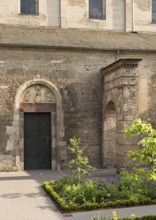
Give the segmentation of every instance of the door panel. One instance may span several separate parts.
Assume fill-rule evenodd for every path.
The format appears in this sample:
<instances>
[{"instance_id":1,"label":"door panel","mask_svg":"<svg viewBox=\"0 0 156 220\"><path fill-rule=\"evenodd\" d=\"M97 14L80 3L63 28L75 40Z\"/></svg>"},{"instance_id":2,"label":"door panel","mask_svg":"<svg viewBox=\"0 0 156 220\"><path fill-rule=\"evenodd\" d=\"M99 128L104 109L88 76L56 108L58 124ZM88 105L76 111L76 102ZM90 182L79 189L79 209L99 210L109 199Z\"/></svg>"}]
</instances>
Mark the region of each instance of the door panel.
<instances>
[{"instance_id":1,"label":"door panel","mask_svg":"<svg viewBox=\"0 0 156 220\"><path fill-rule=\"evenodd\" d=\"M28 170L51 169L51 114L49 113L25 113L24 116L24 170Z\"/></svg>"}]
</instances>

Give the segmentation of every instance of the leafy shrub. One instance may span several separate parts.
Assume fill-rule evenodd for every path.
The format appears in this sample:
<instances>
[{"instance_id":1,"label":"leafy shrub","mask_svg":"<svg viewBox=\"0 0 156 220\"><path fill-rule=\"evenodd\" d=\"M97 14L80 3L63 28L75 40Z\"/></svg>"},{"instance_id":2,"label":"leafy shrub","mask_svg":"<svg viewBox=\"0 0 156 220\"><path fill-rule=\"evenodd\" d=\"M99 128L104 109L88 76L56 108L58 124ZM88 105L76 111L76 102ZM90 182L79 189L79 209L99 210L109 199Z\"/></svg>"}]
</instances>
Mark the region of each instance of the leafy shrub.
<instances>
[{"instance_id":1,"label":"leafy shrub","mask_svg":"<svg viewBox=\"0 0 156 220\"><path fill-rule=\"evenodd\" d=\"M143 189L147 197L152 198L150 199L155 199L156 197L156 181L150 180L146 180L148 181L144 181L143 185Z\"/></svg>"},{"instance_id":2,"label":"leafy shrub","mask_svg":"<svg viewBox=\"0 0 156 220\"><path fill-rule=\"evenodd\" d=\"M69 162L69 166L74 169L70 176L59 179L55 181L45 182L43 186L46 191L54 200L59 206L63 210L67 211L86 210L90 210L99 208L114 207L122 207L138 205L152 204L156 204L156 181L149 178L145 178L146 176L131 172L125 171L122 172L118 175L105 178L99 178L89 179L84 177L93 169L88 163L88 158L83 156L84 149L79 146L80 143L78 139L74 138L70 140L71 144L70 150L74 154L74 158ZM147 128L147 134L149 131ZM155 172L154 168L152 172ZM134 157L135 153L133 152Z\"/></svg>"},{"instance_id":3,"label":"leafy shrub","mask_svg":"<svg viewBox=\"0 0 156 220\"><path fill-rule=\"evenodd\" d=\"M138 205L152 204L156 204L156 196L149 197L149 191L142 189L142 186L145 188L144 184L142 185L142 182L138 183L134 178L134 181L136 181L136 186L134 182L131 187L130 181L133 181L133 176L129 177L127 172L120 175L121 185L120 180L116 186L113 182L109 182L104 179L87 179L82 183L78 185L72 179L65 177L67 178L60 179L55 181L47 182L44 185L45 190L49 193L62 210L68 210L72 211L77 210L89 210L97 208L116 207L122 207ZM153 190L155 190L156 184L154 181L154 184ZM152 196L152 187L150 190Z\"/></svg>"},{"instance_id":4,"label":"leafy shrub","mask_svg":"<svg viewBox=\"0 0 156 220\"><path fill-rule=\"evenodd\" d=\"M142 148L141 146L138 150L134 150L128 152L130 153L128 155L131 160L138 161L147 166L144 168L137 168L135 169L136 173L137 176L141 175L142 177L143 175L149 180L156 180L156 131L150 124L146 122L141 120L142 119L138 119L133 121L132 120L131 127L127 128L125 128L124 133L127 135L140 135L144 137L138 142L139 147L141 144Z\"/></svg>"},{"instance_id":5,"label":"leafy shrub","mask_svg":"<svg viewBox=\"0 0 156 220\"><path fill-rule=\"evenodd\" d=\"M120 176L120 184L119 188L120 192L119 197L120 199L124 198L125 199L135 199L140 200L146 197L144 189L144 180L141 178L137 178L136 180L134 173L131 173L127 171L122 171L124 172L121 172L119 176Z\"/></svg>"},{"instance_id":6,"label":"leafy shrub","mask_svg":"<svg viewBox=\"0 0 156 220\"><path fill-rule=\"evenodd\" d=\"M80 139L78 139L75 137L71 138L70 141L71 147L70 145L69 149L71 153L72 153L74 158L71 160L69 162L67 166L69 167L67 168L71 168L73 169L73 173L72 171L71 176L76 180L76 184L80 184L80 183L83 179L83 177L89 175L89 172L92 171L96 170L95 168L90 165L89 166L89 162L88 157L83 156L84 150L85 149L81 146L80 145Z\"/></svg>"}]
</instances>

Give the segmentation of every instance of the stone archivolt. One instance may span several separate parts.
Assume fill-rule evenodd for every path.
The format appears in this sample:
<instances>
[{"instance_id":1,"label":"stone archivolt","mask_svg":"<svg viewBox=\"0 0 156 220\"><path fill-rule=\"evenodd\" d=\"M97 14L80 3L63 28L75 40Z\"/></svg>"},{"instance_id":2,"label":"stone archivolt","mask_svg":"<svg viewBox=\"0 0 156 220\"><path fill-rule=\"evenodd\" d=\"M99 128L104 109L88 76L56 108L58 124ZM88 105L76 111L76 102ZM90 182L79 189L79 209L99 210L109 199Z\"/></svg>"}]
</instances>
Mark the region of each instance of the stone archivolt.
<instances>
[{"instance_id":1,"label":"stone archivolt","mask_svg":"<svg viewBox=\"0 0 156 220\"><path fill-rule=\"evenodd\" d=\"M50 90L50 89L44 86L40 85L34 85L36 86L31 86L26 89L23 94L20 101L22 103L54 103L56 102L53 94Z\"/></svg>"}]
</instances>

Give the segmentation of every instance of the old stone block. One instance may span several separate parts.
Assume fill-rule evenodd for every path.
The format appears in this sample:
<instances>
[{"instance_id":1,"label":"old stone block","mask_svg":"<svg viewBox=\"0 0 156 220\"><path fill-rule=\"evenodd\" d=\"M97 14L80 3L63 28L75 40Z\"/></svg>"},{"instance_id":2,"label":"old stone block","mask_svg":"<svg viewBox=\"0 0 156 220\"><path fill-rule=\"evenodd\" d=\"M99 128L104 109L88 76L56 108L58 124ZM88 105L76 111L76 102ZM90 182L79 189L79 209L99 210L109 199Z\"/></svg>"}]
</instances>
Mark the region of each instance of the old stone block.
<instances>
[{"instance_id":1,"label":"old stone block","mask_svg":"<svg viewBox=\"0 0 156 220\"><path fill-rule=\"evenodd\" d=\"M1 160L0 163L0 172L8 172L13 171L13 163L14 165L13 160L9 159L3 159L5 160Z\"/></svg>"}]
</instances>

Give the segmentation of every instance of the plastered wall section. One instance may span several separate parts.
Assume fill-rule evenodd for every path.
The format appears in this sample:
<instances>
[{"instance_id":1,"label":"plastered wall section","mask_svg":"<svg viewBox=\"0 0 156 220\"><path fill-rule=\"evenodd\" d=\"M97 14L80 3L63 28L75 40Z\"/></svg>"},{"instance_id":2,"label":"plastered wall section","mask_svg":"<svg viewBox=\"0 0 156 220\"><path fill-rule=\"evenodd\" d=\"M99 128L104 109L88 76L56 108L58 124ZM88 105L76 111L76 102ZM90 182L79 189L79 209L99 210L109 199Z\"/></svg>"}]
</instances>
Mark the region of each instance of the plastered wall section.
<instances>
[{"instance_id":1,"label":"plastered wall section","mask_svg":"<svg viewBox=\"0 0 156 220\"><path fill-rule=\"evenodd\" d=\"M117 5L115 0L111 1L106 1L106 20L89 19L88 11L89 5L89 0L61 0L63 1L57 0L39 0L39 15L20 15L20 0L12 0L11 2L8 0L4 0L6 1L2 1L0 9L0 15L1 23L8 24L24 25L47 26L60 26L63 28L83 28L92 29L115 30L120 30L120 31L124 30L124 0L119 0Z\"/></svg>"},{"instance_id":2,"label":"plastered wall section","mask_svg":"<svg viewBox=\"0 0 156 220\"><path fill-rule=\"evenodd\" d=\"M4 24L26 25L31 26L59 26L63 28L80 28L91 29L106 30L125 31L152 32L156 32L156 24L152 22L152 0L134 0L133 17L132 14L132 0L106 0L106 19L100 20L93 19L89 19L89 0L43 0L39 0L39 15L20 15L20 0L11 0L13 1L5 0L1 0L0 13L0 22Z\"/></svg>"},{"instance_id":3,"label":"plastered wall section","mask_svg":"<svg viewBox=\"0 0 156 220\"><path fill-rule=\"evenodd\" d=\"M133 19L132 16L132 1L130 0L126 0L126 17L125 15L126 21L126 31L130 31L145 32L156 32L156 23L152 23L152 0L134 0L133 11ZM133 21L133 26L132 24Z\"/></svg>"},{"instance_id":4,"label":"plastered wall section","mask_svg":"<svg viewBox=\"0 0 156 220\"><path fill-rule=\"evenodd\" d=\"M118 4L116 4L116 0L106 1L106 19L103 20L89 19L89 10L88 12L89 4L89 0L61 0L63 1L57 0L39 0L39 15L20 15L20 0L12 0L11 2L8 0L1 0L0 15L1 23L10 24L22 25L49 26L60 26L63 28L77 28L111 30L116 30L123 31L125 28L125 19L124 21L125 13L125 5L124 0L118 0Z\"/></svg>"},{"instance_id":5,"label":"plastered wall section","mask_svg":"<svg viewBox=\"0 0 156 220\"><path fill-rule=\"evenodd\" d=\"M39 0L39 15L22 15L20 12L20 0L10 0L12 1L6 0L1 0L0 13L0 22L4 24L26 25L33 26L60 26L60 5L59 0Z\"/></svg>"},{"instance_id":6,"label":"plastered wall section","mask_svg":"<svg viewBox=\"0 0 156 220\"><path fill-rule=\"evenodd\" d=\"M61 11L62 28L63 27L67 28L84 28L91 29L112 30L118 30L123 31L125 27L125 22L124 18L125 14L125 11L124 6L125 8L124 0L118 0L118 4L116 4L116 0L106 1L106 10L103 11L106 13L106 19L100 20L93 19L89 19L89 0L65 0L60 4L63 4Z\"/></svg>"},{"instance_id":7,"label":"plastered wall section","mask_svg":"<svg viewBox=\"0 0 156 220\"><path fill-rule=\"evenodd\" d=\"M156 32L156 24L152 22L152 0L134 0L134 5L132 0L106 0L106 19L103 20L89 19L89 10L88 12L89 4L89 0L65 0L61 2L61 28L79 28L105 30L125 31L129 32L133 31L144 32Z\"/></svg>"}]
</instances>

